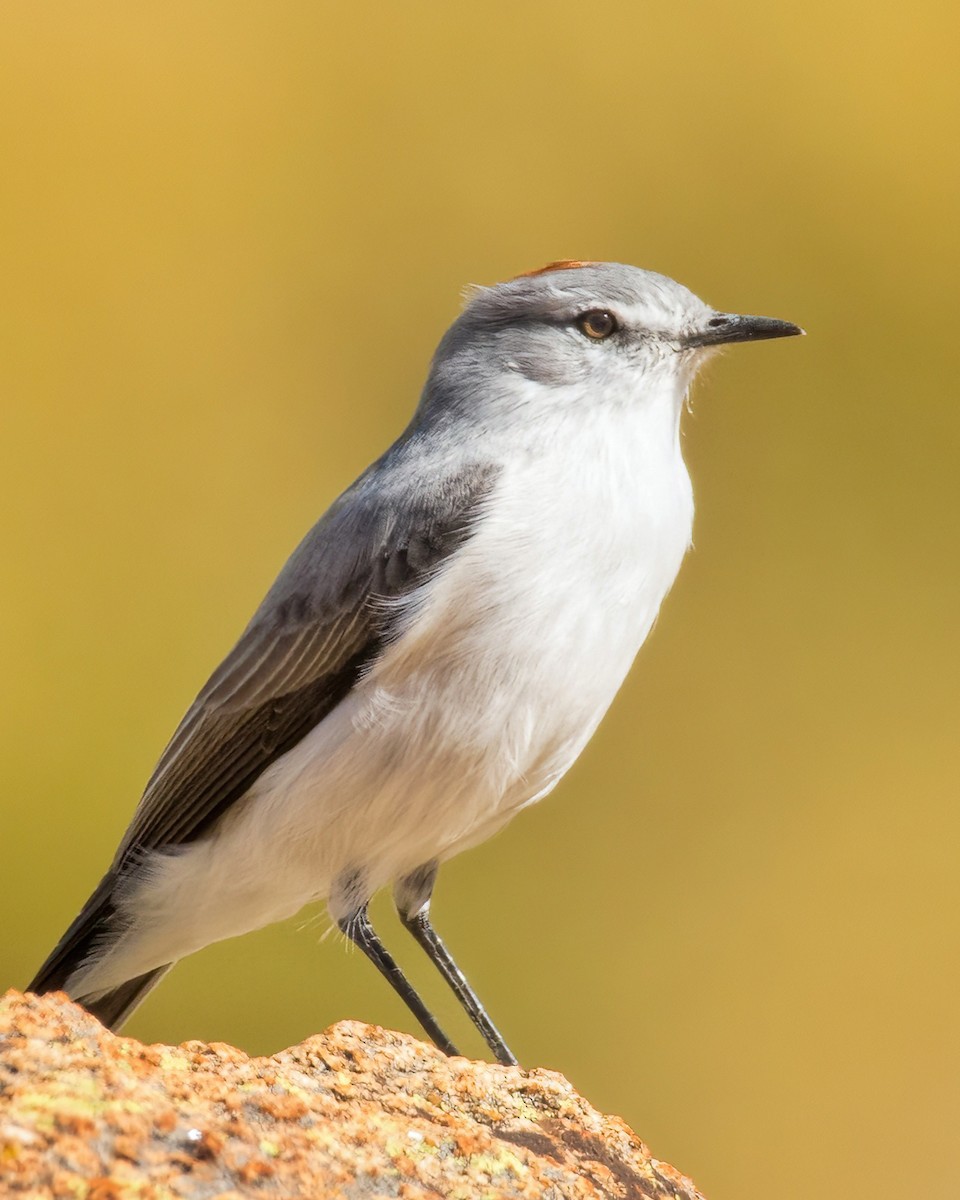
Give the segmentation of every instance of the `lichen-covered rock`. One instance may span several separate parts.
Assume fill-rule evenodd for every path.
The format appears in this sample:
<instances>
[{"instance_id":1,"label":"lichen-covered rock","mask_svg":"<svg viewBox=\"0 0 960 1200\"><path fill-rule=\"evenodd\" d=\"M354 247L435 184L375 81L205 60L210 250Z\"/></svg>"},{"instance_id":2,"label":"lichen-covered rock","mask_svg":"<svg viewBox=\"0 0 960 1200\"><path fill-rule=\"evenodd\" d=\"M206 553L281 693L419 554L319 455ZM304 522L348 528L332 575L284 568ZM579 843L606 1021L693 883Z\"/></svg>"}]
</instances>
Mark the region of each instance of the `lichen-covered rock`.
<instances>
[{"instance_id":1,"label":"lichen-covered rock","mask_svg":"<svg viewBox=\"0 0 960 1200\"><path fill-rule=\"evenodd\" d=\"M412 1038L355 1022L345 1022L271 1058L252 1058L228 1045L190 1042L178 1047L150 1046L109 1033L93 1018L60 995L36 997L10 992L0 1002L0 1196L82 1200L204 1200L267 1196L320 1200L441 1197L473 1199L630 1197L654 1200L702 1200L690 1181L656 1159L620 1120L596 1113L560 1075L449 1058Z\"/></svg>"}]
</instances>

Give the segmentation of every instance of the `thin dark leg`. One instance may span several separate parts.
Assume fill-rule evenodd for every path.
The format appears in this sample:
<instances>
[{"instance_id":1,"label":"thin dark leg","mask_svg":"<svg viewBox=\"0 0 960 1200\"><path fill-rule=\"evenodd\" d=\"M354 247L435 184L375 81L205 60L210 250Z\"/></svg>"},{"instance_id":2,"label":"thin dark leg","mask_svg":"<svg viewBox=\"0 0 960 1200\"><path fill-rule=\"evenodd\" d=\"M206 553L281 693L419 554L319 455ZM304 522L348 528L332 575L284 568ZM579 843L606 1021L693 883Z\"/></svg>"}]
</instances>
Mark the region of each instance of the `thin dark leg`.
<instances>
[{"instance_id":1,"label":"thin dark leg","mask_svg":"<svg viewBox=\"0 0 960 1200\"><path fill-rule=\"evenodd\" d=\"M339 928L354 944L360 948L381 972L438 1048L448 1055L458 1055L457 1049L447 1037L416 991L406 978L375 932L370 922L365 905L352 915L339 921Z\"/></svg>"},{"instance_id":2,"label":"thin dark leg","mask_svg":"<svg viewBox=\"0 0 960 1200\"><path fill-rule=\"evenodd\" d=\"M429 918L430 898L437 871L437 864L428 864L399 883L396 890L396 903L401 922L422 948L450 987L497 1060L504 1065L516 1065L518 1061L507 1046L502 1036L487 1014L481 1002L433 927Z\"/></svg>"}]
</instances>

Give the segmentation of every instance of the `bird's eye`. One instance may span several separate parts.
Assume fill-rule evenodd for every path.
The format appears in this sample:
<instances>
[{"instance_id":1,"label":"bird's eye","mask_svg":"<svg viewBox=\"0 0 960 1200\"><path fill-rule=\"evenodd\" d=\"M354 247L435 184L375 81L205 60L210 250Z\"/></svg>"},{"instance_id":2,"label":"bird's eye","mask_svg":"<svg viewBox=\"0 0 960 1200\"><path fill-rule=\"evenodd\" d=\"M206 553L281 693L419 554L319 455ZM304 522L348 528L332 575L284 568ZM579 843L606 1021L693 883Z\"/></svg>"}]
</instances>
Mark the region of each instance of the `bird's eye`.
<instances>
[{"instance_id":1,"label":"bird's eye","mask_svg":"<svg viewBox=\"0 0 960 1200\"><path fill-rule=\"evenodd\" d=\"M605 310L593 310L580 315L577 319L576 323L581 332L593 340L602 340L608 338L620 328L619 322L613 314Z\"/></svg>"}]
</instances>

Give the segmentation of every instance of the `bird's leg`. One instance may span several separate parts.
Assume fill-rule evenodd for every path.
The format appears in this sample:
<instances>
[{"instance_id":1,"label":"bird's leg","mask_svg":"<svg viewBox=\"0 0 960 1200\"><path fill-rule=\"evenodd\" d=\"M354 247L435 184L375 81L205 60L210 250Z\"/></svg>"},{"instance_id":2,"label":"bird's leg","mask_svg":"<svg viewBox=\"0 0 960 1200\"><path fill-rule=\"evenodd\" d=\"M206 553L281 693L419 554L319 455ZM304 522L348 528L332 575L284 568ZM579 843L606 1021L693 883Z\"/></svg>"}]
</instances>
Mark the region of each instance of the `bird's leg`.
<instances>
[{"instance_id":1,"label":"bird's leg","mask_svg":"<svg viewBox=\"0 0 960 1200\"><path fill-rule=\"evenodd\" d=\"M407 979L374 930L368 916L366 902L349 915L338 920L338 927L354 945L358 946L380 971L438 1048L448 1055L458 1055L457 1049L447 1037L416 991Z\"/></svg>"},{"instance_id":2,"label":"bird's leg","mask_svg":"<svg viewBox=\"0 0 960 1200\"><path fill-rule=\"evenodd\" d=\"M398 882L395 888L395 901L401 922L422 948L450 987L499 1063L516 1066L517 1060L506 1044L502 1036L487 1014L481 1002L429 920L430 900L437 873L437 863L428 863Z\"/></svg>"}]
</instances>

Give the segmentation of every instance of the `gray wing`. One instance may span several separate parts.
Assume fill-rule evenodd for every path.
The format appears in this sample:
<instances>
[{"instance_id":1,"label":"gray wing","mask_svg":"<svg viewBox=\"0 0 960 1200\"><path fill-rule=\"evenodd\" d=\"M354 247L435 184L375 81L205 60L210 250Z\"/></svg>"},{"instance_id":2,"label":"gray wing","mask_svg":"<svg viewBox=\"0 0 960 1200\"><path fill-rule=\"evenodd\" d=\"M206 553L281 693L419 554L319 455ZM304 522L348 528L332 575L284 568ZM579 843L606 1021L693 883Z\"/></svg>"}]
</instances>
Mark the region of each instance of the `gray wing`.
<instances>
[{"instance_id":1,"label":"gray wing","mask_svg":"<svg viewBox=\"0 0 960 1200\"><path fill-rule=\"evenodd\" d=\"M418 586L466 540L498 473L490 464L470 464L450 476L411 479L409 471L388 471L382 459L333 505L296 550L240 640L197 697L163 753L114 860L114 872L136 862L145 850L187 843L201 836L246 792L264 770L295 745L345 697L390 635L390 607L377 601L404 595Z\"/></svg>"}]
</instances>

